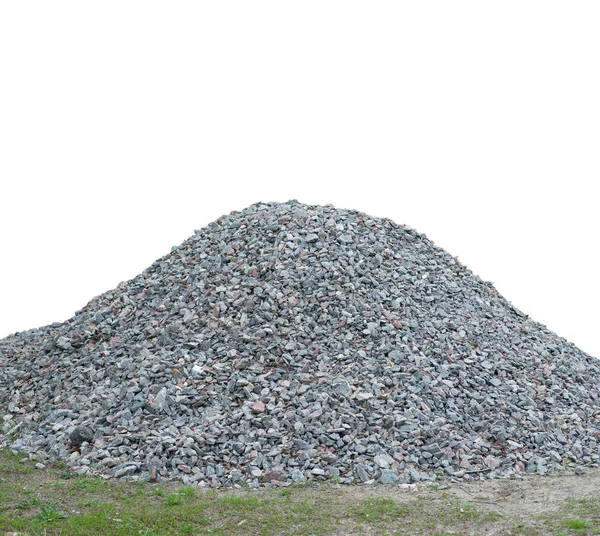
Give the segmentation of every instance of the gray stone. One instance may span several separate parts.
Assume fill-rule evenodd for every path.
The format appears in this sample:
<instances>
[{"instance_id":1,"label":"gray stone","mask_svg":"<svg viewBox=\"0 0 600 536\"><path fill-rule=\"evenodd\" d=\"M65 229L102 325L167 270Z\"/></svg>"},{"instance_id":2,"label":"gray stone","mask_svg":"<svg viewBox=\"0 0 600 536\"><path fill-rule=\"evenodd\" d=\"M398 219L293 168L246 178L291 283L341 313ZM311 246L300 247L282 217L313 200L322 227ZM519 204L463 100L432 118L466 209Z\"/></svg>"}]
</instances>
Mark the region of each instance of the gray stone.
<instances>
[{"instance_id":1,"label":"gray stone","mask_svg":"<svg viewBox=\"0 0 600 536\"><path fill-rule=\"evenodd\" d=\"M359 464L355 466L355 472L357 477L363 482L365 482L371 479L371 478L368 466L361 464Z\"/></svg>"},{"instance_id":2,"label":"gray stone","mask_svg":"<svg viewBox=\"0 0 600 536\"><path fill-rule=\"evenodd\" d=\"M384 469L388 469L395 461L392 457L386 454L381 454L376 456L375 456L373 460L380 468Z\"/></svg>"},{"instance_id":3,"label":"gray stone","mask_svg":"<svg viewBox=\"0 0 600 536\"><path fill-rule=\"evenodd\" d=\"M57 347L63 350L68 350L72 349L71 342L72 341L68 338L63 336L57 338L56 343L55 343Z\"/></svg>"},{"instance_id":4,"label":"gray stone","mask_svg":"<svg viewBox=\"0 0 600 536\"><path fill-rule=\"evenodd\" d=\"M340 470L336 467L329 467L328 466L327 471L332 479L339 479L340 475Z\"/></svg>"},{"instance_id":5,"label":"gray stone","mask_svg":"<svg viewBox=\"0 0 600 536\"><path fill-rule=\"evenodd\" d=\"M301 483L306 482L307 479L303 472L297 469L294 469L291 474L291 478L294 483Z\"/></svg>"},{"instance_id":6,"label":"gray stone","mask_svg":"<svg viewBox=\"0 0 600 536\"><path fill-rule=\"evenodd\" d=\"M438 444L436 443L431 443L433 444L424 445L421 450L428 453L432 454L434 456L439 456L443 453L442 452Z\"/></svg>"},{"instance_id":7,"label":"gray stone","mask_svg":"<svg viewBox=\"0 0 600 536\"><path fill-rule=\"evenodd\" d=\"M127 463L121 465L114 468L113 476L116 478L120 478L121 477L135 474L139 469L139 465Z\"/></svg>"},{"instance_id":8,"label":"gray stone","mask_svg":"<svg viewBox=\"0 0 600 536\"><path fill-rule=\"evenodd\" d=\"M150 398L148 402L149 406L158 411L164 411L167 403L167 391L166 387L162 387L155 396Z\"/></svg>"},{"instance_id":9,"label":"gray stone","mask_svg":"<svg viewBox=\"0 0 600 536\"><path fill-rule=\"evenodd\" d=\"M383 484L393 484L398 482L398 476L396 471L388 469L382 469L381 471L380 482Z\"/></svg>"},{"instance_id":10,"label":"gray stone","mask_svg":"<svg viewBox=\"0 0 600 536\"><path fill-rule=\"evenodd\" d=\"M72 445L80 445L85 442L91 442L94 437L94 433L91 427L85 426L76 426L69 435L69 439Z\"/></svg>"},{"instance_id":11,"label":"gray stone","mask_svg":"<svg viewBox=\"0 0 600 536\"><path fill-rule=\"evenodd\" d=\"M334 393L347 398L351 396L352 390L350 384L345 380L337 380L332 386Z\"/></svg>"}]
</instances>

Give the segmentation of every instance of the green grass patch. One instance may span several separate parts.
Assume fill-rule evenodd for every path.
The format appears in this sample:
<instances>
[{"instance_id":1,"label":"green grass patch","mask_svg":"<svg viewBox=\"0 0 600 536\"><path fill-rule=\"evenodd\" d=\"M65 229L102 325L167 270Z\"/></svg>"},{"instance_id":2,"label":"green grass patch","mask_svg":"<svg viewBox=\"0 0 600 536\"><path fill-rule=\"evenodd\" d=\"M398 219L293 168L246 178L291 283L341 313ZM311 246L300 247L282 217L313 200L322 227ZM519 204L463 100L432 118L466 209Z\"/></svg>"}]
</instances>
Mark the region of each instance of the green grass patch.
<instances>
[{"instance_id":1,"label":"green grass patch","mask_svg":"<svg viewBox=\"0 0 600 536\"><path fill-rule=\"evenodd\" d=\"M101 478L95 477L84 476L80 476L75 479L75 485L73 489L78 492L94 493L99 492L106 488L107 484L107 481Z\"/></svg>"},{"instance_id":2,"label":"green grass patch","mask_svg":"<svg viewBox=\"0 0 600 536\"><path fill-rule=\"evenodd\" d=\"M577 534L587 534L589 530L591 530L592 526L589 522L582 519L572 519L564 522L563 525L566 528L570 529Z\"/></svg>"},{"instance_id":3,"label":"green grass patch","mask_svg":"<svg viewBox=\"0 0 600 536\"><path fill-rule=\"evenodd\" d=\"M167 499L167 504L170 506L175 506L181 504L182 504L183 501L180 495L176 494L174 495L170 495Z\"/></svg>"},{"instance_id":4,"label":"green grass patch","mask_svg":"<svg viewBox=\"0 0 600 536\"><path fill-rule=\"evenodd\" d=\"M408 508L398 505L392 498L378 497L364 499L354 511L354 517L359 520L371 523L380 523L383 521L394 521L406 517L409 512Z\"/></svg>"},{"instance_id":5,"label":"green grass patch","mask_svg":"<svg viewBox=\"0 0 600 536\"><path fill-rule=\"evenodd\" d=\"M180 489L179 490L179 494L185 497L193 497L195 494L195 489L192 487L187 486Z\"/></svg>"},{"instance_id":6,"label":"green grass patch","mask_svg":"<svg viewBox=\"0 0 600 536\"><path fill-rule=\"evenodd\" d=\"M52 523L66 518L66 515L58 511L56 505L51 504L51 505L42 506L40 513L37 517L41 522L46 523Z\"/></svg>"}]
</instances>

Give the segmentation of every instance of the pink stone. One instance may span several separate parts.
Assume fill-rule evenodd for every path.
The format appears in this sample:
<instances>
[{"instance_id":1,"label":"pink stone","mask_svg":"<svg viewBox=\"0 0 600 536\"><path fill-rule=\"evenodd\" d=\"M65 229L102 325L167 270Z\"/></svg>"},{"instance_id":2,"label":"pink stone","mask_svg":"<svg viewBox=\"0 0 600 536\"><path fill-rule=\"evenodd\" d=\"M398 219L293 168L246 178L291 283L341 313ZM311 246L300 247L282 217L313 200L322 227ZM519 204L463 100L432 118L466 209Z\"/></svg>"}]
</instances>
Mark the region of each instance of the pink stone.
<instances>
[{"instance_id":1,"label":"pink stone","mask_svg":"<svg viewBox=\"0 0 600 536\"><path fill-rule=\"evenodd\" d=\"M393 454L393 458L400 462L404 461L405 457L404 455L398 452L397 452Z\"/></svg>"},{"instance_id":2,"label":"pink stone","mask_svg":"<svg viewBox=\"0 0 600 536\"><path fill-rule=\"evenodd\" d=\"M262 481L265 482L271 482L276 481L280 482L286 479L285 478L284 474L280 471L276 470L271 470L266 472L262 475Z\"/></svg>"},{"instance_id":3,"label":"pink stone","mask_svg":"<svg viewBox=\"0 0 600 536\"><path fill-rule=\"evenodd\" d=\"M499 467L499 460L494 457L490 455L485 457L484 462L486 466L491 468L495 468Z\"/></svg>"},{"instance_id":4,"label":"pink stone","mask_svg":"<svg viewBox=\"0 0 600 536\"><path fill-rule=\"evenodd\" d=\"M515 463L515 468L521 472L525 472L525 466L523 462L519 461Z\"/></svg>"},{"instance_id":5,"label":"pink stone","mask_svg":"<svg viewBox=\"0 0 600 536\"><path fill-rule=\"evenodd\" d=\"M265 404L259 400L252 405L252 411L255 413L264 413L265 409Z\"/></svg>"}]
</instances>

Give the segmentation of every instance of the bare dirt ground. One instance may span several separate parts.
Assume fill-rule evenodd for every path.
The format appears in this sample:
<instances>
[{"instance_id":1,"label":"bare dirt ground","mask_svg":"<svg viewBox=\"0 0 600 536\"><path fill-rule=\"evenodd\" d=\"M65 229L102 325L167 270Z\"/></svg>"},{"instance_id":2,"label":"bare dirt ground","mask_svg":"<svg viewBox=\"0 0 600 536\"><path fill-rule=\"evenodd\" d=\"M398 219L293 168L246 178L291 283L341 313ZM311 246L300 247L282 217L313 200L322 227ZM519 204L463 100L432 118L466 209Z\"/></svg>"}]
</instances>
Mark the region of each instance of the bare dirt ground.
<instances>
[{"instance_id":1,"label":"bare dirt ground","mask_svg":"<svg viewBox=\"0 0 600 536\"><path fill-rule=\"evenodd\" d=\"M433 485L398 485L344 486L327 482L256 489L204 490L174 483L128 482L72 473L60 464L37 467L32 460L0 450L0 535L16 533L22 536L81 535L142 536L183 535L239 536L243 535L318 536L332 535L407 536L489 535L504 536L567 536L600 534L600 468L587 468L582 475L567 471L542 476L528 475L513 479L464 482L440 481Z\"/></svg>"},{"instance_id":2,"label":"bare dirt ground","mask_svg":"<svg viewBox=\"0 0 600 536\"><path fill-rule=\"evenodd\" d=\"M420 485L416 489L393 486L359 487L341 487L334 491L341 494L344 502L359 503L370 497L392 498L397 504L406 506L408 510L422 510L424 523L410 523L408 515L405 523L401 521L388 533L393 534L414 534L535 535L600 534L600 468L585 470L584 474L578 474L568 471L543 476L535 475L523 475L520 479L492 480L479 480L471 482L447 482L448 488L438 489L434 486ZM374 526L364 534L384 534ZM439 514L447 506L450 515ZM343 528L338 534L345 534Z\"/></svg>"}]
</instances>

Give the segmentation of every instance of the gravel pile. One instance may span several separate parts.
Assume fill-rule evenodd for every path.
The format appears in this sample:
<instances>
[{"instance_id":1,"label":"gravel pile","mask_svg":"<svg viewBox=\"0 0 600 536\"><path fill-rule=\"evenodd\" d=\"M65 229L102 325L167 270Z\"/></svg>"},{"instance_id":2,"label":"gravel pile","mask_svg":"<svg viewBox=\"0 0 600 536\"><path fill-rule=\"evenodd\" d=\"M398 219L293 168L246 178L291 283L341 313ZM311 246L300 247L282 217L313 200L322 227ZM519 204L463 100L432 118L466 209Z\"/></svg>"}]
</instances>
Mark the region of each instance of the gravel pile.
<instances>
[{"instance_id":1,"label":"gravel pile","mask_svg":"<svg viewBox=\"0 0 600 536\"><path fill-rule=\"evenodd\" d=\"M571 464L596 464L600 453L600 363L516 309L494 289L421 234L408 227L359 212L293 202L258 204L218 219L161 258L139 276L98 297L64 323L18 333L0 341L0 445L44 459L63 459L76 471L136 479L179 480L204 487L272 484L331 479L344 483L405 483L434 480L440 474L461 478L504 477L524 472L544 473Z\"/></svg>"}]
</instances>

